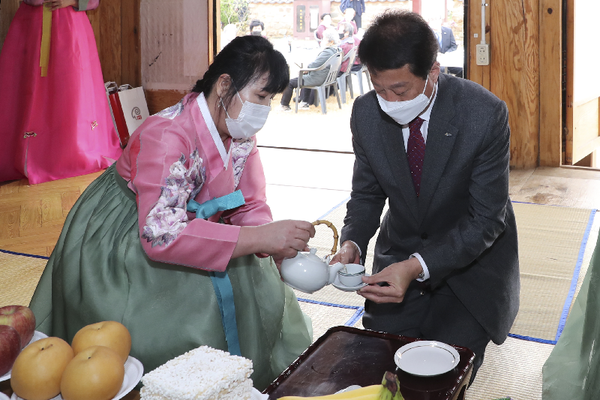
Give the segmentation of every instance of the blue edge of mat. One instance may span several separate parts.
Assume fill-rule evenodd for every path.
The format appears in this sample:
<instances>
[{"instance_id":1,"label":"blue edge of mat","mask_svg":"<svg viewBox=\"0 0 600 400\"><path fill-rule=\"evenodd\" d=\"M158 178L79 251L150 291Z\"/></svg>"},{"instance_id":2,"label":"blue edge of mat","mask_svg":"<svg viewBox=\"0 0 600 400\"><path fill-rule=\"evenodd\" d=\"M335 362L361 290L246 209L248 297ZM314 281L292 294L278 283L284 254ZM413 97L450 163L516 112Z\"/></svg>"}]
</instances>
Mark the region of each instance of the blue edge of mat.
<instances>
[{"instance_id":1,"label":"blue edge of mat","mask_svg":"<svg viewBox=\"0 0 600 400\"><path fill-rule=\"evenodd\" d=\"M576 264L571 281L569 292L564 304L557 332L554 340L550 340L509 333L509 337L541 343L555 345L560 337L564 328L571 305L573 301L586 247L595 215L597 209L591 209L587 226L581 244ZM345 322L344 326L354 326L364 314L364 307L360 306L354 306L317 301L298 297L298 301L308 303L331 307L335 307L355 310L355 312L349 320ZM0 249L0 252L16 255L42 259L48 259L49 257L28 254L9 251ZM340 206L347 202L348 198L332 208L318 219L322 219ZM538 205L540 204L521 202L512 202L514 203L531 204Z\"/></svg>"}]
</instances>

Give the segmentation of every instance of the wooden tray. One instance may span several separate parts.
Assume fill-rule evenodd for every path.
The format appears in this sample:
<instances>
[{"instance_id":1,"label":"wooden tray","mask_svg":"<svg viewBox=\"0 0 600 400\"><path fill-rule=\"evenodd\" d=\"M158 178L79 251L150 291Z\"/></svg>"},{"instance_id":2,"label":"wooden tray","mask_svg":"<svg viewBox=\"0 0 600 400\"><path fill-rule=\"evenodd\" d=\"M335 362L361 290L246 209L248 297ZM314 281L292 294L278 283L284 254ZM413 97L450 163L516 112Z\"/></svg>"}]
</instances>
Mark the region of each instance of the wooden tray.
<instances>
[{"instance_id":1,"label":"wooden tray","mask_svg":"<svg viewBox=\"0 0 600 400\"><path fill-rule=\"evenodd\" d=\"M457 367L447 373L433 377L421 377L412 375L397 369L394 360L394 354L398 348L417 339L396 335L342 326L331 328L301 355L267 387L263 393L269 394L269 400L274 400L286 395L305 396L316 396L334 393L351 385L365 386L380 383L386 370L397 373L401 384L401 391L406 400L448 400L462 399L471 374L474 353L465 347L455 346L460 356L460 361Z\"/></svg>"}]
</instances>

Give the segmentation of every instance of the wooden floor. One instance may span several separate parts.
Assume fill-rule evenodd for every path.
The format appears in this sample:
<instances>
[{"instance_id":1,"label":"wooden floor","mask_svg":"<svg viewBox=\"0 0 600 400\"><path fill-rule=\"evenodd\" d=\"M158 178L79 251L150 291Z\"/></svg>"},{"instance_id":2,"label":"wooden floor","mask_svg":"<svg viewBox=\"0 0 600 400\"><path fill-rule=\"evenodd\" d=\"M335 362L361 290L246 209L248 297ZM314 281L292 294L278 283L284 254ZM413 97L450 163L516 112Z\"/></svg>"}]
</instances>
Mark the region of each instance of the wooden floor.
<instances>
[{"instance_id":1,"label":"wooden floor","mask_svg":"<svg viewBox=\"0 0 600 400\"><path fill-rule=\"evenodd\" d=\"M58 238L68 212L85 188L101 173L93 174L34 185L28 185L27 180L14 181L0 184L0 249L22 253L46 256L50 255Z\"/></svg>"},{"instance_id":2,"label":"wooden floor","mask_svg":"<svg viewBox=\"0 0 600 400\"><path fill-rule=\"evenodd\" d=\"M81 193L100 173L87 175L29 186L26 180L0 183L0 249L22 253L49 256L57 240L67 214ZM534 170L511 170L510 191L512 200L532 203L594 209L600 209L600 171L594 170L563 167L564 168L538 168Z\"/></svg>"}]
</instances>

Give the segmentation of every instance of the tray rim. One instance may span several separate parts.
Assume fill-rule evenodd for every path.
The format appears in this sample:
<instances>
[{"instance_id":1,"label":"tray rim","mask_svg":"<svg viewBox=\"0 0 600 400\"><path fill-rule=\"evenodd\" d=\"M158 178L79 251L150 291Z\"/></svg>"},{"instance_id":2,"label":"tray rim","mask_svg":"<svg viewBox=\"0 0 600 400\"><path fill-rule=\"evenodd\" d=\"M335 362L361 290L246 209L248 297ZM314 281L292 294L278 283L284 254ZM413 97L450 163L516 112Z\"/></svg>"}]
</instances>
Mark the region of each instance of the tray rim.
<instances>
[{"instance_id":1,"label":"tray rim","mask_svg":"<svg viewBox=\"0 0 600 400\"><path fill-rule=\"evenodd\" d=\"M329 328L326 332L313 343L301 354L276 378L271 383L262 393L265 394L270 394L277 388L296 370L298 366L314 352L318 349L321 344L329 338L333 333L340 332L344 332L390 340L401 341L405 341L407 345L409 343L426 339L413 338L385 332L340 325ZM460 355L466 352L467 360L469 367L466 372L471 369L475 355L473 351L465 347L449 344L453 347L456 348Z\"/></svg>"}]
</instances>

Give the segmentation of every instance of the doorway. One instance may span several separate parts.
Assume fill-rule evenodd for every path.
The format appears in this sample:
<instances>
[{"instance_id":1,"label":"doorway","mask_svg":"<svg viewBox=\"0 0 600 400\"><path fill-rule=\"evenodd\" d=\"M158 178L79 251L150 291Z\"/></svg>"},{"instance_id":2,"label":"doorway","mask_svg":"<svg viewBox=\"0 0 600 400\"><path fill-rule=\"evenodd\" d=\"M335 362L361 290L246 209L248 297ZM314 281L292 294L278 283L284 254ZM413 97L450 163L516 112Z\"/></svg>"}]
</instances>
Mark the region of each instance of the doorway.
<instances>
[{"instance_id":1,"label":"doorway","mask_svg":"<svg viewBox=\"0 0 600 400\"><path fill-rule=\"evenodd\" d=\"M442 72L463 78L467 77L468 75L465 49L469 49L467 41L468 35L464 34L468 31L466 24L469 19L464 17L467 15L468 0L413 0L413 11L421 14L433 29L438 39L439 45L438 61L440 62Z\"/></svg>"},{"instance_id":2,"label":"doorway","mask_svg":"<svg viewBox=\"0 0 600 400\"><path fill-rule=\"evenodd\" d=\"M600 64L600 54L594 50L597 33L596 17L600 12L600 2L583 0L563 0L562 4L563 8L563 108L563 156L562 161L563 165L573 165L596 168L600 167L597 153L600 146L600 84L589 71Z\"/></svg>"}]
</instances>

